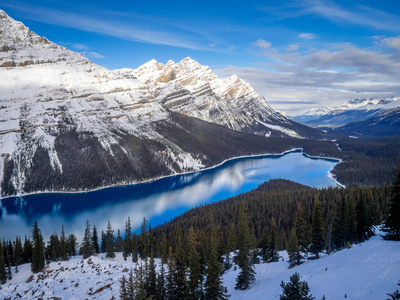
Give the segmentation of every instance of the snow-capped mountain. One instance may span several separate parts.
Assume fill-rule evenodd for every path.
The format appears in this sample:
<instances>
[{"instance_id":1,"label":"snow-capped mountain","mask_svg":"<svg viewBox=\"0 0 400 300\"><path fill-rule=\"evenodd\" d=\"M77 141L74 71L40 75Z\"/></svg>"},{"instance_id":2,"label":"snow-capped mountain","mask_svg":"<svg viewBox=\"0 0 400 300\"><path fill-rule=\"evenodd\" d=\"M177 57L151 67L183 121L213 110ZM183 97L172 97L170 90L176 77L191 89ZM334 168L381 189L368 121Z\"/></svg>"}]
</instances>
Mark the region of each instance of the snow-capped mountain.
<instances>
[{"instance_id":1,"label":"snow-capped mountain","mask_svg":"<svg viewBox=\"0 0 400 300\"><path fill-rule=\"evenodd\" d=\"M378 136L400 136L400 107L389 109L377 114L372 117L362 121L355 122L351 122L343 126L337 127L320 127L320 129L333 134L344 134L353 137Z\"/></svg>"},{"instance_id":2,"label":"snow-capped mountain","mask_svg":"<svg viewBox=\"0 0 400 300\"><path fill-rule=\"evenodd\" d=\"M234 76L221 80L208 68L187 57L177 64L171 61L164 65L153 60L136 69L109 70L93 63L82 55L55 44L29 30L23 23L16 21L0 10L0 167L2 195L45 189L53 190L88 189L111 184L134 182L179 172L197 170L220 162L228 157L267 151L255 148L242 137L225 129L177 116L175 112L224 126L234 130L275 137L319 137L317 131L291 121L271 109L249 84ZM187 144L201 138L215 148L222 147L219 155L211 155L206 147L201 151ZM239 143L235 153L226 154L228 143L222 143L222 139L229 139L232 144ZM209 132L220 133L220 140L210 136ZM194 129L200 132L192 135ZM182 131L184 125L185 135Z\"/></svg>"},{"instance_id":3,"label":"snow-capped mountain","mask_svg":"<svg viewBox=\"0 0 400 300\"><path fill-rule=\"evenodd\" d=\"M400 97L391 97L385 98L354 99L332 109L322 107L314 110L311 110L299 116L293 117L294 120L312 125L329 125L334 126L343 125L352 122L362 121L376 116L394 108L400 107Z\"/></svg>"},{"instance_id":4,"label":"snow-capped mountain","mask_svg":"<svg viewBox=\"0 0 400 300\"><path fill-rule=\"evenodd\" d=\"M272 109L258 93L253 89L251 85L234 75L224 79L218 78L208 66L203 66L191 58L187 57L178 63L169 60L165 65L154 60L148 62L134 70L124 69L117 71L126 75L134 76L149 86L155 100L167 109L210 122L222 125L234 130L264 135L290 136L300 138L308 135L299 128L293 131L293 127L297 125Z\"/></svg>"},{"instance_id":5,"label":"snow-capped mountain","mask_svg":"<svg viewBox=\"0 0 400 300\"><path fill-rule=\"evenodd\" d=\"M329 114L332 110L333 109L324 106L320 106L322 107L314 108L310 109L303 113L303 114L296 116L293 117L293 119L299 122L306 123L307 121L314 120L324 115Z\"/></svg>"}]
</instances>

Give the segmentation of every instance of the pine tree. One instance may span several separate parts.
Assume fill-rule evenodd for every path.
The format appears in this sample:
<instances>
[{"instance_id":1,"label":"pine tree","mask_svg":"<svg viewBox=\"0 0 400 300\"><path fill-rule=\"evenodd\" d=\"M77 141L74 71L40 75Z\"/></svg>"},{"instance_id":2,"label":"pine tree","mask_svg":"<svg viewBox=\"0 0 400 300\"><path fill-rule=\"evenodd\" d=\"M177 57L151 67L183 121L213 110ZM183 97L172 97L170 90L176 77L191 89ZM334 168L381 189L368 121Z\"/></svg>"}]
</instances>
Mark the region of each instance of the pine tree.
<instances>
[{"instance_id":1,"label":"pine tree","mask_svg":"<svg viewBox=\"0 0 400 300\"><path fill-rule=\"evenodd\" d=\"M325 245L324 232L324 223L322 217L321 204L318 198L319 197L317 197L314 202L314 207L312 219L311 241L311 245L310 249L311 251L315 256L315 258L319 258L319 252L320 252L324 249Z\"/></svg>"},{"instance_id":2,"label":"pine tree","mask_svg":"<svg viewBox=\"0 0 400 300\"><path fill-rule=\"evenodd\" d=\"M60 244L58 236L56 233L55 233L50 236L50 240L48 250L49 258L54 262L58 260L60 249Z\"/></svg>"},{"instance_id":3,"label":"pine tree","mask_svg":"<svg viewBox=\"0 0 400 300\"><path fill-rule=\"evenodd\" d=\"M85 259L95 254L94 248L92 242L92 234L90 228L90 224L88 220L86 222L86 226L83 239L82 248L81 247L82 251L81 250L84 259Z\"/></svg>"},{"instance_id":4,"label":"pine tree","mask_svg":"<svg viewBox=\"0 0 400 300\"><path fill-rule=\"evenodd\" d=\"M32 244L29 237L25 236L24 244L23 249L24 247L24 252L23 250L24 256L23 263L27 263L31 262L32 256Z\"/></svg>"},{"instance_id":5,"label":"pine tree","mask_svg":"<svg viewBox=\"0 0 400 300\"><path fill-rule=\"evenodd\" d=\"M143 221L141 227L140 239L139 243L138 248L139 255L141 259L145 260L148 258L149 254L149 239L148 226L146 218L143 218Z\"/></svg>"},{"instance_id":6,"label":"pine tree","mask_svg":"<svg viewBox=\"0 0 400 300\"><path fill-rule=\"evenodd\" d=\"M105 253L106 251L106 235L102 229L101 236L100 251L101 253Z\"/></svg>"},{"instance_id":7,"label":"pine tree","mask_svg":"<svg viewBox=\"0 0 400 300\"><path fill-rule=\"evenodd\" d=\"M60 239L60 256L62 261L66 261L69 260L68 253L68 246L67 239L65 235L64 226L62 226L61 234Z\"/></svg>"},{"instance_id":8,"label":"pine tree","mask_svg":"<svg viewBox=\"0 0 400 300\"><path fill-rule=\"evenodd\" d=\"M0 243L0 284L5 284L7 280L7 274L5 261L4 252L3 246L1 242Z\"/></svg>"},{"instance_id":9,"label":"pine tree","mask_svg":"<svg viewBox=\"0 0 400 300\"><path fill-rule=\"evenodd\" d=\"M132 238L132 261L136 263L138 260L138 239L135 233Z\"/></svg>"},{"instance_id":10,"label":"pine tree","mask_svg":"<svg viewBox=\"0 0 400 300\"><path fill-rule=\"evenodd\" d=\"M185 258L182 239L183 234L180 226L176 231L176 236L177 240L176 240L175 263L176 270L175 273L175 287L176 291L175 298L178 299L184 299L186 294L186 288L185 275L186 269Z\"/></svg>"},{"instance_id":11,"label":"pine tree","mask_svg":"<svg viewBox=\"0 0 400 300\"><path fill-rule=\"evenodd\" d=\"M118 228L117 232L117 236L115 240L115 251L118 252L123 252L124 243L120 233L120 231Z\"/></svg>"},{"instance_id":12,"label":"pine tree","mask_svg":"<svg viewBox=\"0 0 400 300\"><path fill-rule=\"evenodd\" d=\"M203 277L201 273L200 257L197 248L198 243L197 240L197 236L194 230L191 226L188 233L187 242L188 264L189 271L188 290L188 297L191 299L203 299L202 290L202 285Z\"/></svg>"},{"instance_id":13,"label":"pine tree","mask_svg":"<svg viewBox=\"0 0 400 300\"><path fill-rule=\"evenodd\" d=\"M16 238L15 245L15 252L14 250L15 259L16 273L18 273L18 266L22 264L23 262L24 257L23 248L22 244L21 239L18 235Z\"/></svg>"},{"instance_id":14,"label":"pine tree","mask_svg":"<svg viewBox=\"0 0 400 300\"><path fill-rule=\"evenodd\" d=\"M5 259L6 271L7 275L7 279L10 280L12 279L11 260L10 254L8 249L8 245L4 240L3 242L3 246Z\"/></svg>"},{"instance_id":15,"label":"pine tree","mask_svg":"<svg viewBox=\"0 0 400 300\"><path fill-rule=\"evenodd\" d=\"M299 247L301 252L307 252L307 245L308 247L307 238L307 225L306 221L304 217L304 213L302 207L300 203L297 203L297 208L295 220L294 224L296 232L296 235Z\"/></svg>"},{"instance_id":16,"label":"pine tree","mask_svg":"<svg viewBox=\"0 0 400 300\"><path fill-rule=\"evenodd\" d=\"M113 258L115 257L114 246L114 237L112 227L110 221L108 220L106 235L106 257L109 258Z\"/></svg>"},{"instance_id":17,"label":"pine tree","mask_svg":"<svg viewBox=\"0 0 400 300\"><path fill-rule=\"evenodd\" d=\"M271 223L271 229L269 238L268 257L269 258L268 262L276 262L279 260L279 256L277 244L277 227L276 223L275 218L272 218Z\"/></svg>"},{"instance_id":18,"label":"pine tree","mask_svg":"<svg viewBox=\"0 0 400 300\"><path fill-rule=\"evenodd\" d=\"M131 238L132 240L132 236L131 229L132 231L130 218L129 216L125 226L125 235L123 251L123 256L125 261L126 261L128 256L132 254L132 243Z\"/></svg>"},{"instance_id":19,"label":"pine tree","mask_svg":"<svg viewBox=\"0 0 400 300\"><path fill-rule=\"evenodd\" d=\"M146 294L148 298L153 299L157 297L157 284L156 267L154 259L154 254L152 248L150 253L149 268L148 275L147 277L145 286Z\"/></svg>"},{"instance_id":20,"label":"pine tree","mask_svg":"<svg viewBox=\"0 0 400 300\"><path fill-rule=\"evenodd\" d=\"M129 297L127 289L127 281L124 275L120 281L120 299L123 300L130 300L133 299Z\"/></svg>"},{"instance_id":21,"label":"pine tree","mask_svg":"<svg viewBox=\"0 0 400 300\"><path fill-rule=\"evenodd\" d=\"M96 254L100 253L100 249L99 242L98 234L96 226L93 226L93 231L91 240L92 246L94 250L95 255Z\"/></svg>"},{"instance_id":22,"label":"pine tree","mask_svg":"<svg viewBox=\"0 0 400 300\"><path fill-rule=\"evenodd\" d=\"M251 241L250 232L244 202L242 202L239 210L238 231L237 244L238 248L237 261L238 265L241 270L236 280L236 284L235 289L240 290L245 290L249 289L252 284L255 280L255 273L252 259L250 251L251 247L250 243Z\"/></svg>"},{"instance_id":23,"label":"pine tree","mask_svg":"<svg viewBox=\"0 0 400 300\"><path fill-rule=\"evenodd\" d=\"M40 229L39 229L37 221L35 221L32 232L33 247L32 248L32 257L31 270L33 273L37 273L43 270L45 266L44 245L43 238Z\"/></svg>"},{"instance_id":24,"label":"pine tree","mask_svg":"<svg viewBox=\"0 0 400 300\"><path fill-rule=\"evenodd\" d=\"M392 184L391 188L390 209L389 214L385 221L382 230L387 233L384 237L385 239L399 241L400 239L400 159L399 161L399 165L396 171L396 175L395 179Z\"/></svg>"},{"instance_id":25,"label":"pine tree","mask_svg":"<svg viewBox=\"0 0 400 300\"><path fill-rule=\"evenodd\" d=\"M281 295L280 296L280 300L314 300L315 298L311 295L309 295L310 290L308 286L307 282L300 282L300 277L299 273L294 273L290 278L290 283L289 281L286 285L282 280L281 284L282 290L283 290Z\"/></svg>"},{"instance_id":26,"label":"pine tree","mask_svg":"<svg viewBox=\"0 0 400 300\"><path fill-rule=\"evenodd\" d=\"M71 257L76 255L77 240L74 234L70 234L68 237L67 246L68 251L68 255Z\"/></svg>"},{"instance_id":27,"label":"pine tree","mask_svg":"<svg viewBox=\"0 0 400 300\"><path fill-rule=\"evenodd\" d=\"M176 271L175 259L172 251L172 247L169 247L168 258L168 264L167 268L168 270L166 278L166 299L171 300L177 299L176 298L176 287L175 283Z\"/></svg>"},{"instance_id":28,"label":"pine tree","mask_svg":"<svg viewBox=\"0 0 400 300\"><path fill-rule=\"evenodd\" d=\"M289 268L293 268L294 266L299 265L302 263L303 256L301 254L297 239L296 229L293 227L290 233L287 249L287 250L289 257L289 264L290 262Z\"/></svg>"},{"instance_id":29,"label":"pine tree","mask_svg":"<svg viewBox=\"0 0 400 300\"><path fill-rule=\"evenodd\" d=\"M205 293L204 295L204 299L211 300L224 300L228 299L227 289L222 285L223 283L221 277L222 269L222 265L218 260L217 253L217 249L216 230L211 223L211 232L210 243L208 253L207 265L206 274L206 279L204 285L204 289Z\"/></svg>"}]
</instances>

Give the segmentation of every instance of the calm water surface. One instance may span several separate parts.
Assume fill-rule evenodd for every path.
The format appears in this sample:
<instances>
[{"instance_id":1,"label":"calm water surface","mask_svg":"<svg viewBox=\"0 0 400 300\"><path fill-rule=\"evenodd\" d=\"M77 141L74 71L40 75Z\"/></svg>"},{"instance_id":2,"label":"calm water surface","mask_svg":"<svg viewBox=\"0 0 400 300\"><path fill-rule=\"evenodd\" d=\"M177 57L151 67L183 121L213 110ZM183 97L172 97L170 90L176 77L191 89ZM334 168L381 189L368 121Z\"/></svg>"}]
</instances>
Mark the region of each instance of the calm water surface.
<instances>
[{"instance_id":1,"label":"calm water surface","mask_svg":"<svg viewBox=\"0 0 400 300\"><path fill-rule=\"evenodd\" d=\"M336 186L335 182L327 176L329 170L337 164L336 160L312 159L298 151L282 155L275 155L231 160L216 168L190 174L173 176L148 183L117 187L113 187L86 193L52 193L31 195L3 199L0 203L0 238L13 239L18 235L30 234L33 223L37 220L40 228L46 238L55 231L59 234L63 224L67 234L74 233L81 242L86 220L101 230L105 228L109 219L114 229L124 230L126 219L130 216L133 228L137 231L144 216L149 220L152 226L161 224L197 205L218 201L237 194L251 190L269 179L282 178L291 180L314 187Z\"/></svg>"}]
</instances>

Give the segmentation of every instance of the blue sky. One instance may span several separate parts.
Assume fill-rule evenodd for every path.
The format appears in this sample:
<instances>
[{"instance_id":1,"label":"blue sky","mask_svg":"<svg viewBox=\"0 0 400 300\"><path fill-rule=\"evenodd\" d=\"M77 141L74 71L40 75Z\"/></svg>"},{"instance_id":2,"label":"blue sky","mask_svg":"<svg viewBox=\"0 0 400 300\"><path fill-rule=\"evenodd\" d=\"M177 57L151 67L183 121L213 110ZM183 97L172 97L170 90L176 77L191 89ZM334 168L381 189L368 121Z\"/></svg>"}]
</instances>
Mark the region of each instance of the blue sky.
<instances>
[{"instance_id":1,"label":"blue sky","mask_svg":"<svg viewBox=\"0 0 400 300\"><path fill-rule=\"evenodd\" d=\"M204 65L209 65L220 77L235 74L251 83L273 108L293 115L320 105L333 106L354 98L400 96L400 1L333 1L311 0L289 1L270 0L262 1L87 1L26 1L0 0L0 7L15 19L23 22L32 30L54 42L84 54L95 62L110 69L127 67L134 68L152 59L165 63L170 59L177 61L189 56Z\"/></svg>"}]
</instances>

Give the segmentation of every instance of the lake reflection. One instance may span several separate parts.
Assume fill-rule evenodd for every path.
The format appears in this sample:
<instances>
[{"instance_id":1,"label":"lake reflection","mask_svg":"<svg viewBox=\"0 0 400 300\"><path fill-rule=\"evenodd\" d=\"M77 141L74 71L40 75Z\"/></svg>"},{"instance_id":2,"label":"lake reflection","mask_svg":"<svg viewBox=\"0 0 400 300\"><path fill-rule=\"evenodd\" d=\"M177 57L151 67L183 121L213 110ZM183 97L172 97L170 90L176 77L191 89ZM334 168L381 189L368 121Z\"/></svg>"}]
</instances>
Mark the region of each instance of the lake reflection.
<instances>
[{"instance_id":1,"label":"lake reflection","mask_svg":"<svg viewBox=\"0 0 400 300\"><path fill-rule=\"evenodd\" d=\"M236 194L249 191L265 181L275 178L282 178L291 180L314 187L335 186L335 182L327 176L328 171L335 166L337 162L333 160L317 159L311 159L298 152L293 152L282 156L268 156L253 158L243 158L230 161L216 168L190 174L173 176L148 183L117 187L113 187L86 193L63 194L59 193L40 194L9 198L1 200L0 213L0 238L14 239L16 235L30 234L33 222L37 220L45 238L54 232L60 233L63 224L67 234L72 233L76 234L80 242L83 234L86 219L101 230L105 228L109 219L114 229L124 229L126 219L130 216L133 228L137 231L144 216L149 220L152 226L161 224L197 205L221 200Z\"/></svg>"}]
</instances>

